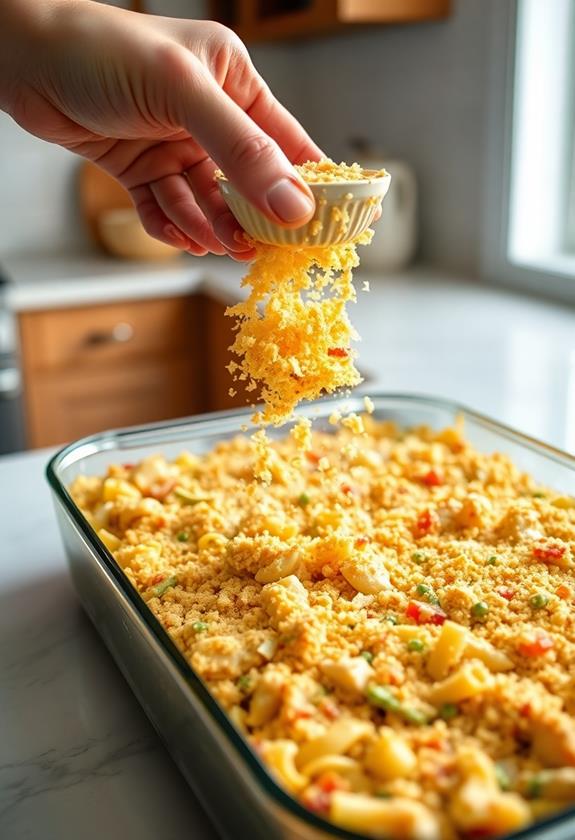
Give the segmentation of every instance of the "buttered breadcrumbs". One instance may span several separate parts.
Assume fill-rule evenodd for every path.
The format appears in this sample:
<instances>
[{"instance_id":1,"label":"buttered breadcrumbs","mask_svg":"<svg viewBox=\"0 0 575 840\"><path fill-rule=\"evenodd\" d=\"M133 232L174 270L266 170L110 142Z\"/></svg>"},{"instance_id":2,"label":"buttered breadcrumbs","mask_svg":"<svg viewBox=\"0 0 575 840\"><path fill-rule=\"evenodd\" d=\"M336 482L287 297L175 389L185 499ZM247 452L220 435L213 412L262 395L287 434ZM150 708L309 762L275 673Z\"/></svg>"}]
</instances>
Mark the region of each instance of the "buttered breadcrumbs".
<instances>
[{"instance_id":1,"label":"buttered breadcrumbs","mask_svg":"<svg viewBox=\"0 0 575 840\"><path fill-rule=\"evenodd\" d=\"M349 182L365 181L372 178L383 177L388 174L385 169L365 171L358 163L348 164L343 162L336 164L330 158L325 158L318 162L310 161L294 167L307 183L318 183Z\"/></svg>"},{"instance_id":2,"label":"buttered breadcrumbs","mask_svg":"<svg viewBox=\"0 0 575 840\"><path fill-rule=\"evenodd\" d=\"M254 418L256 422L280 424L290 417L300 400L312 400L324 393L355 386L362 381L354 363L356 354L351 345L358 338L346 311L346 303L356 299L351 270L359 264L355 243L322 248L282 248L255 242L256 255L242 284L252 287L248 299L227 309L227 314L237 319L235 340L230 349L239 359L230 361L228 368L234 380L245 382L247 391L255 393L265 406ZM360 241L368 242L372 235L369 231Z\"/></svg>"},{"instance_id":3,"label":"buttered breadcrumbs","mask_svg":"<svg viewBox=\"0 0 575 840\"><path fill-rule=\"evenodd\" d=\"M351 271L360 264L356 246L369 244L373 231L366 231L354 241L327 247L295 246L277 246L251 241L256 254L241 285L251 288L247 300L227 309L227 314L236 319L236 337L230 349L236 358L227 365L234 382L242 381L247 391L263 401L265 407L253 417L256 423L278 425L290 418L298 403L341 389L354 387L362 380L354 364L356 354L351 342L359 338L351 324L345 306L356 298ZM366 180L366 172L357 164L338 164L326 159L319 162L310 162L294 167L308 183ZM333 220L345 230L348 223L348 211L335 205L331 211ZM387 173L383 170L375 175L383 177Z\"/></svg>"},{"instance_id":4,"label":"buttered breadcrumbs","mask_svg":"<svg viewBox=\"0 0 575 840\"><path fill-rule=\"evenodd\" d=\"M270 445L270 486L252 480L258 457L257 442L240 436L202 456L185 453L171 463L156 455L136 465L111 466L106 478L77 478L73 496L167 632L279 781L309 809L345 827L370 836L420 840L499 836L575 802L575 501L538 485L501 454L480 455L455 427L437 433L425 428L404 432L363 415L364 434L341 426L331 434L306 427ZM302 457L300 435L310 450Z\"/></svg>"}]
</instances>

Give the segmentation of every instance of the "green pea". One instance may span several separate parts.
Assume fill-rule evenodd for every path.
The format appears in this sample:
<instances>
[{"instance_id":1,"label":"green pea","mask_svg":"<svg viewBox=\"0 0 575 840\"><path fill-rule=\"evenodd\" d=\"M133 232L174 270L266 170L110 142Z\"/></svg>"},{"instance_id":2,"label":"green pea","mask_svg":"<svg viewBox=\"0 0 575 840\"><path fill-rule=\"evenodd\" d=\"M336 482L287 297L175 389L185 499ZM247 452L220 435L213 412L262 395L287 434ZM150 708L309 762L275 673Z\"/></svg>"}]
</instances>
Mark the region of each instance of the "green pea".
<instances>
[{"instance_id":1,"label":"green pea","mask_svg":"<svg viewBox=\"0 0 575 840\"><path fill-rule=\"evenodd\" d=\"M495 768L495 773L497 781L501 790L504 791L508 791L511 786L511 780L509 774L503 765L496 763Z\"/></svg>"},{"instance_id":2,"label":"green pea","mask_svg":"<svg viewBox=\"0 0 575 840\"><path fill-rule=\"evenodd\" d=\"M205 632L208 628L208 624L202 621L195 621L197 622L193 622L191 626L193 631L197 633Z\"/></svg>"},{"instance_id":3,"label":"green pea","mask_svg":"<svg viewBox=\"0 0 575 840\"><path fill-rule=\"evenodd\" d=\"M527 785L526 794L529 799L536 799L542 796L545 779L544 773L536 773L528 780Z\"/></svg>"},{"instance_id":4,"label":"green pea","mask_svg":"<svg viewBox=\"0 0 575 840\"><path fill-rule=\"evenodd\" d=\"M534 609L541 609L545 607L549 602L549 597L544 592L539 592L529 598L529 602L530 606Z\"/></svg>"},{"instance_id":5,"label":"green pea","mask_svg":"<svg viewBox=\"0 0 575 840\"><path fill-rule=\"evenodd\" d=\"M425 647L425 643L418 639L413 639L408 642L407 647L409 651L416 652L420 652L424 651Z\"/></svg>"},{"instance_id":6,"label":"green pea","mask_svg":"<svg viewBox=\"0 0 575 840\"><path fill-rule=\"evenodd\" d=\"M363 651L362 651L360 655L370 664L372 663L374 659L374 655L371 651L365 650Z\"/></svg>"},{"instance_id":7,"label":"green pea","mask_svg":"<svg viewBox=\"0 0 575 840\"><path fill-rule=\"evenodd\" d=\"M250 689L251 685L251 676L244 674L238 678L237 682L237 686L241 691L246 692Z\"/></svg>"},{"instance_id":8,"label":"green pea","mask_svg":"<svg viewBox=\"0 0 575 840\"><path fill-rule=\"evenodd\" d=\"M489 610L489 606L483 601L479 601L472 606L471 611L472 615L477 618L484 618L488 614Z\"/></svg>"},{"instance_id":9,"label":"green pea","mask_svg":"<svg viewBox=\"0 0 575 840\"><path fill-rule=\"evenodd\" d=\"M439 710L439 716L444 720L449 720L455 718L459 713L459 709L457 705L452 703L444 703Z\"/></svg>"},{"instance_id":10,"label":"green pea","mask_svg":"<svg viewBox=\"0 0 575 840\"><path fill-rule=\"evenodd\" d=\"M435 605L439 605L439 600L436 594L432 588L426 584L421 583L416 586L416 593L421 596L429 603Z\"/></svg>"},{"instance_id":11,"label":"green pea","mask_svg":"<svg viewBox=\"0 0 575 840\"><path fill-rule=\"evenodd\" d=\"M176 539L180 542L187 542L189 538L189 534L183 531L178 533Z\"/></svg>"}]
</instances>

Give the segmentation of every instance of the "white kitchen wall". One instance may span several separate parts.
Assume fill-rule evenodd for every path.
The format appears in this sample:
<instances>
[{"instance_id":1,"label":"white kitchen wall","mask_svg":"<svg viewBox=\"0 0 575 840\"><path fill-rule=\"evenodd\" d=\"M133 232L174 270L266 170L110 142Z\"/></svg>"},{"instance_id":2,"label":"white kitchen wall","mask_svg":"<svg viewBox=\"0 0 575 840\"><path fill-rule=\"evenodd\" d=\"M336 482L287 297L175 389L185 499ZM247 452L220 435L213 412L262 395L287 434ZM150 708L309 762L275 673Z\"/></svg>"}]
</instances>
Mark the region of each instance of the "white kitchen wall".
<instances>
[{"instance_id":1,"label":"white kitchen wall","mask_svg":"<svg viewBox=\"0 0 575 840\"><path fill-rule=\"evenodd\" d=\"M4 255L72 249L77 250L85 245L74 198L74 183L77 158L59 147L41 141L25 132L5 114L0 111L0 261Z\"/></svg>"},{"instance_id":2,"label":"white kitchen wall","mask_svg":"<svg viewBox=\"0 0 575 840\"><path fill-rule=\"evenodd\" d=\"M494 4L511 0L454 0L454 13L449 19L437 23L373 28L365 31L306 41L251 47L252 58L279 98L292 109L327 153L336 158L350 158L349 137L363 135L392 155L406 159L416 168L421 192L421 257L429 262L456 270L476 272L478 266L484 162L491 10ZM77 158L25 134L6 116L0 113L0 255L86 248L86 243L76 209L74 182ZM149 10L175 15L202 14L203 0L148 0Z\"/></svg>"},{"instance_id":3,"label":"white kitchen wall","mask_svg":"<svg viewBox=\"0 0 575 840\"><path fill-rule=\"evenodd\" d=\"M427 261L455 270L475 272L478 268L485 164L486 116L489 94L490 30L493 5L509 0L454 0L452 16L441 22L389 27L370 27L370 31L298 45L295 64L301 76L303 120L321 147L334 158L350 159L349 137L364 136L390 154L405 159L415 167L420 187L421 256Z\"/></svg>"},{"instance_id":4,"label":"white kitchen wall","mask_svg":"<svg viewBox=\"0 0 575 840\"><path fill-rule=\"evenodd\" d=\"M5 114L0 111L0 263L3 256L38 253L82 252L90 247L79 216L75 188L75 181L79 158L56 146L46 143L26 133ZM253 50L253 55L260 69L286 106L297 110L298 91L292 65L293 47L280 44L259 46ZM206 4L203 0L148 0L146 6L150 11L172 16L203 16ZM118 1L115 5L127 5Z\"/></svg>"}]
</instances>

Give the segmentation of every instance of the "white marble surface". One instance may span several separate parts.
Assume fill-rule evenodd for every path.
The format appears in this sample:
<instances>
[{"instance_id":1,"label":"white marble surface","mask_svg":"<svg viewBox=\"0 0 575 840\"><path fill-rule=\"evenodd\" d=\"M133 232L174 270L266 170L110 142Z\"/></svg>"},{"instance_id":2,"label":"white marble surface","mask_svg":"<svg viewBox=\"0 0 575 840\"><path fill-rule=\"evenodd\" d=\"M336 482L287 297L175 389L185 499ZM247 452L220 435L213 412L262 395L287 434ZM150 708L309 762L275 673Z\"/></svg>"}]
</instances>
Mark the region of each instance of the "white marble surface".
<instances>
[{"instance_id":1,"label":"white marble surface","mask_svg":"<svg viewBox=\"0 0 575 840\"><path fill-rule=\"evenodd\" d=\"M117 840L184 840L209 840L214 834L79 606L71 588L43 474L47 452L0 458L0 837L9 840ZM575 313L571 310L463 283L457 284L420 271L404 278L372 279L372 293L361 295L351 314L363 338L360 362L373 379L368 388L436 393L459 400L555 444L575 451ZM208 279L207 287L224 301L237 298L239 273L235 265L227 278L220 272Z\"/></svg>"},{"instance_id":2,"label":"white marble surface","mask_svg":"<svg viewBox=\"0 0 575 840\"><path fill-rule=\"evenodd\" d=\"M105 303L120 300L152 298L191 294L215 273L227 280L239 282L241 266L230 259L213 257L199 258L183 255L169 261L149 262L133 262L110 258L96 254L80 255L39 255L27 257L8 257L2 260L2 270L12 282L8 297L11 308L15 311L47 309Z\"/></svg>"},{"instance_id":3,"label":"white marble surface","mask_svg":"<svg viewBox=\"0 0 575 840\"><path fill-rule=\"evenodd\" d=\"M215 833L162 746L75 597L70 582L43 471L48 455L46 451L0 458L0 740L0 837L6 840L152 840L215 839Z\"/></svg>"}]
</instances>

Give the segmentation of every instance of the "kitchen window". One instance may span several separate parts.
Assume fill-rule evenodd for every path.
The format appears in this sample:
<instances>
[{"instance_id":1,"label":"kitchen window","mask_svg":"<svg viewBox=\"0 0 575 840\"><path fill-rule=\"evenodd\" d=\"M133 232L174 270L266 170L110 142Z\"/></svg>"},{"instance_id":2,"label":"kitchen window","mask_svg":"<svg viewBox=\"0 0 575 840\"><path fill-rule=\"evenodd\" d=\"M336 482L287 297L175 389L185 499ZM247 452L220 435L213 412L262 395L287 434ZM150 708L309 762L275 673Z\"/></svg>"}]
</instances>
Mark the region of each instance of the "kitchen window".
<instances>
[{"instance_id":1,"label":"kitchen window","mask_svg":"<svg viewBox=\"0 0 575 840\"><path fill-rule=\"evenodd\" d=\"M492 104L488 195L484 271L492 280L575 302L575 0L518 0L496 14L494 38L494 55L496 66L491 77Z\"/></svg>"}]
</instances>

